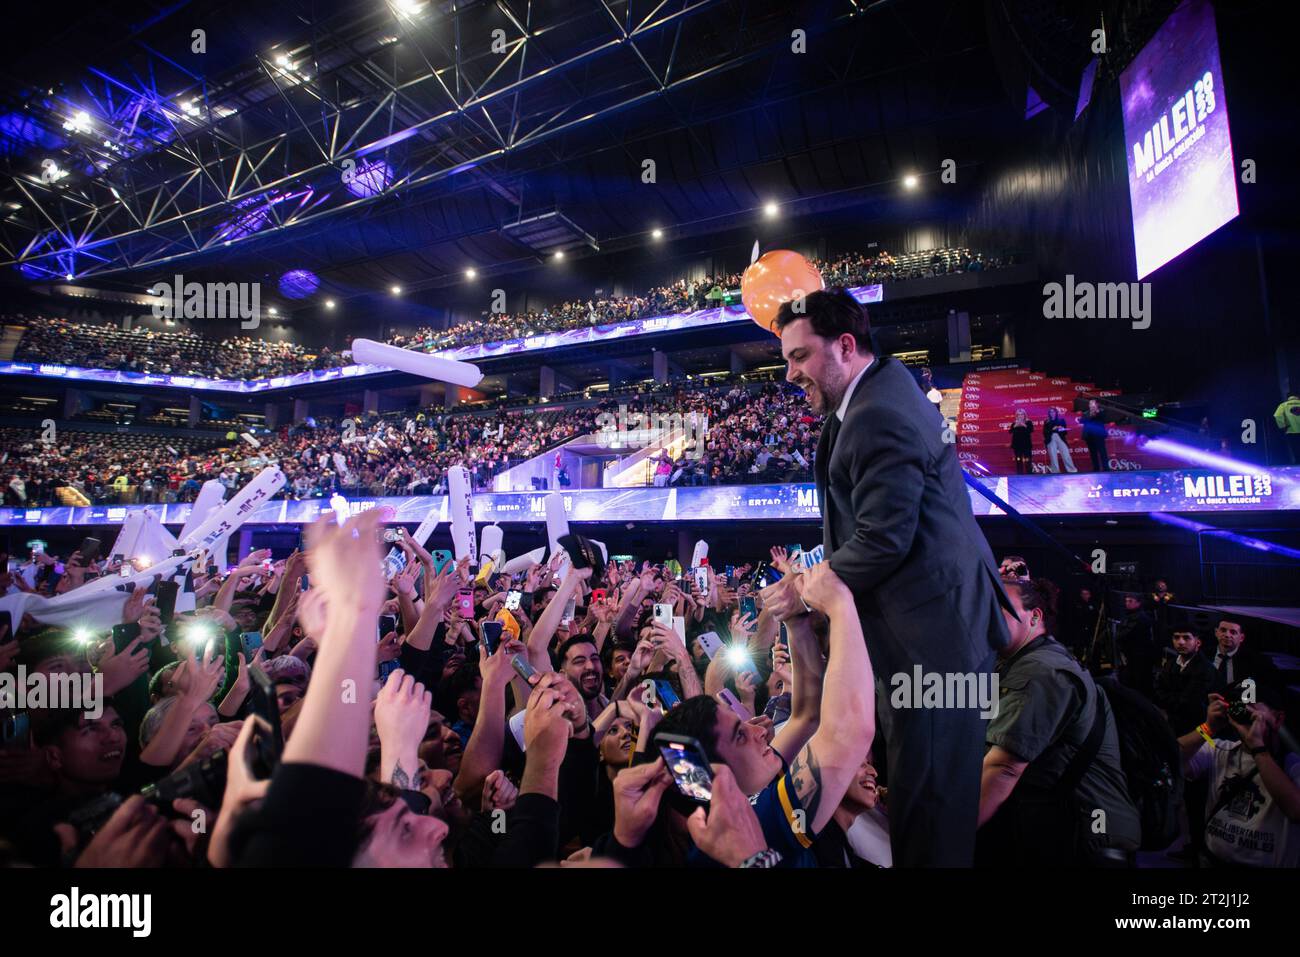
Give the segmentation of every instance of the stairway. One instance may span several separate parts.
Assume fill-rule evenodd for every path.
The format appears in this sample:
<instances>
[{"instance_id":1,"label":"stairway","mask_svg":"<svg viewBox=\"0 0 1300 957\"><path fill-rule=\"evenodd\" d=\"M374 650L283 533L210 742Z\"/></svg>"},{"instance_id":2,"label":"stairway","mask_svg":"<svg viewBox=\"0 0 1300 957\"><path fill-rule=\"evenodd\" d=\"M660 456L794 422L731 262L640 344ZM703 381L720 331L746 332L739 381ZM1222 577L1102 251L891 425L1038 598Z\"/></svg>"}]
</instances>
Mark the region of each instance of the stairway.
<instances>
[{"instance_id":1,"label":"stairway","mask_svg":"<svg viewBox=\"0 0 1300 957\"><path fill-rule=\"evenodd\" d=\"M1094 383L1044 375L1023 367L970 373L963 380L957 429L960 461L965 465L977 462L994 475L1016 474L1009 429L1018 409L1024 409L1033 426L1031 464L1034 474L1049 474L1049 458L1043 444L1042 425L1050 406L1060 407L1069 426L1066 439L1075 466L1081 473L1090 471L1090 455L1083 439L1080 413L1073 411L1074 399L1082 393L1100 397L1120 395L1118 391L1097 389ZM1107 444L1110 468L1115 471L1185 467L1183 463L1140 447L1138 433L1130 426L1109 424Z\"/></svg>"},{"instance_id":2,"label":"stairway","mask_svg":"<svg viewBox=\"0 0 1300 957\"><path fill-rule=\"evenodd\" d=\"M3 327L3 333L0 337L0 361L12 361L17 347L27 329L25 326L7 325Z\"/></svg>"}]
</instances>

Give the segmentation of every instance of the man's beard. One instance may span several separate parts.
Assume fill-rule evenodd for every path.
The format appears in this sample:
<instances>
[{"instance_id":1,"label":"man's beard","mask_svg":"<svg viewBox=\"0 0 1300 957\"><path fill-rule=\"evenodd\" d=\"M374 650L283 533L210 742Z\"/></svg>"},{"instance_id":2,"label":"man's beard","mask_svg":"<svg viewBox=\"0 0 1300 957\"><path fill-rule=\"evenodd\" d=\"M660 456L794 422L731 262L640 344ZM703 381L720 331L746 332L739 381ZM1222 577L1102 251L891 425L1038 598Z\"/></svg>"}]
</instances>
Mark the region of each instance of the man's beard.
<instances>
[{"instance_id":1,"label":"man's beard","mask_svg":"<svg viewBox=\"0 0 1300 957\"><path fill-rule=\"evenodd\" d=\"M827 367L826 378L821 381L812 380L818 399L809 398L814 411L822 415L830 414L838 407L844 396L847 385L847 378L835 364Z\"/></svg>"}]
</instances>

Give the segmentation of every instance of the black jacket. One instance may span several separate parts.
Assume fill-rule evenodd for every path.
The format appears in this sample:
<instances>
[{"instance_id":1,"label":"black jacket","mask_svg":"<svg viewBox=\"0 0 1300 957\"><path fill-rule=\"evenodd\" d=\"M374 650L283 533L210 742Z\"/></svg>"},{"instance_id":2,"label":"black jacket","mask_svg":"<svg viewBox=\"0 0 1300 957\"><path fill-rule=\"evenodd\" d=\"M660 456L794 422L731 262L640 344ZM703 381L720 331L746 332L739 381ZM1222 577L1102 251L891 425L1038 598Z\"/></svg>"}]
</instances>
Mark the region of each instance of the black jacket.
<instances>
[{"instance_id":1,"label":"black jacket","mask_svg":"<svg viewBox=\"0 0 1300 957\"><path fill-rule=\"evenodd\" d=\"M1000 606L1011 608L1001 586L989 546L975 520L954 443L939 411L927 400L906 368L896 359L877 357L859 380L831 449L834 409L827 413L815 460L816 487L823 518L823 544L832 568L853 592L877 674L910 669L913 663L925 661L929 670L974 671L1009 640Z\"/></svg>"}]
</instances>

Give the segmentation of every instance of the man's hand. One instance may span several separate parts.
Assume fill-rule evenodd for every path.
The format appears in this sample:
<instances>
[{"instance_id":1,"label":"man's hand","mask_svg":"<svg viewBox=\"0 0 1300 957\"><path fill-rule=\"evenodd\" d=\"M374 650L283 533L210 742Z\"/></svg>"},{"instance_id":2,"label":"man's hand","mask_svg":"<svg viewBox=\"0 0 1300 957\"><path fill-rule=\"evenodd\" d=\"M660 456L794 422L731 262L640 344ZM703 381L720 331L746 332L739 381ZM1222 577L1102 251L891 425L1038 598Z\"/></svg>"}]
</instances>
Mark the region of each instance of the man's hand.
<instances>
[{"instance_id":1,"label":"man's hand","mask_svg":"<svg viewBox=\"0 0 1300 957\"><path fill-rule=\"evenodd\" d=\"M617 774L613 782L613 791L615 812L614 837L625 848L639 847L657 818L660 802L665 791L672 783L672 778L662 758L653 762L626 768Z\"/></svg>"},{"instance_id":2,"label":"man's hand","mask_svg":"<svg viewBox=\"0 0 1300 957\"><path fill-rule=\"evenodd\" d=\"M761 590L760 594L764 608L779 621L786 621L807 614L801 592L805 585L801 574L788 574L778 581Z\"/></svg>"},{"instance_id":3,"label":"man's hand","mask_svg":"<svg viewBox=\"0 0 1300 957\"><path fill-rule=\"evenodd\" d=\"M396 759L390 774L393 783L402 788L414 788L415 761L408 759L411 767L405 767L401 756L416 754L430 723L433 694L401 669L396 669L389 677L379 692L374 709L374 722L384 751Z\"/></svg>"},{"instance_id":4,"label":"man's hand","mask_svg":"<svg viewBox=\"0 0 1300 957\"><path fill-rule=\"evenodd\" d=\"M99 670L103 674L104 694L110 696L125 688L141 676L148 674L149 660L149 650L143 646L141 637L135 637L120 652L116 651L110 639L105 655L100 661Z\"/></svg>"},{"instance_id":5,"label":"man's hand","mask_svg":"<svg viewBox=\"0 0 1300 957\"><path fill-rule=\"evenodd\" d=\"M804 574L803 600L815 609L829 615L831 610L836 604L846 602L852 603L853 597L848 587L833 571L829 562L823 561L807 569Z\"/></svg>"},{"instance_id":6,"label":"man's hand","mask_svg":"<svg viewBox=\"0 0 1300 957\"><path fill-rule=\"evenodd\" d=\"M539 753L555 756L556 764L562 758L573 729L568 713L569 709L566 697L557 685L567 679L556 672L548 672L535 684L528 700L524 724L525 750L528 755Z\"/></svg>"},{"instance_id":7,"label":"man's hand","mask_svg":"<svg viewBox=\"0 0 1300 957\"><path fill-rule=\"evenodd\" d=\"M769 847L752 806L737 784L729 768L721 764L713 764L712 798L708 810L697 808L687 820L687 827L696 846L711 858L729 867L737 867L745 861Z\"/></svg>"},{"instance_id":8,"label":"man's hand","mask_svg":"<svg viewBox=\"0 0 1300 957\"><path fill-rule=\"evenodd\" d=\"M394 630L383 636L378 645L377 660L381 663L397 660L400 656L403 642L403 636Z\"/></svg>"},{"instance_id":9,"label":"man's hand","mask_svg":"<svg viewBox=\"0 0 1300 957\"><path fill-rule=\"evenodd\" d=\"M146 601L149 597L144 584L137 584L123 606L122 623L129 624L137 622L145 610Z\"/></svg>"},{"instance_id":10,"label":"man's hand","mask_svg":"<svg viewBox=\"0 0 1300 957\"><path fill-rule=\"evenodd\" d=\"M521 642L504 640L499 643L495 652L489 655L484 642L479 642L479 662L483 693L491 689L494 693L501 694L515 675L510 659L517 654L526 654L526 646Z\"/></svg>"},{"instance_id":11,"label":"man's hand","mask_svg":"<svg viewBox=\"0 0 1300 957\"><path fill-rule=\"evenodd\" d=\"M78 857L75 864L76 868L157 868L164 864L173 839L173 830L168 820L161 815L157 807L137 794L128 798L113 814Z\"/></svg>"},{"instance_id":12,"label":"man's hand","mask_svg":"<svg viewBox=\"0 0 1300 957\"><path fill-rule=\"evenodd\" d=\"M341 527L335 524L332 518L321 519L307 527L308 553L307 557L312 586L323 593L330 619L346 616L360 620L369 620L375 617L386 596L387 586L381 571L382 556L378 545L377 530L381 523L390 519L392 510L386 507L370 509L352 517Z\"/></svg>"},{"instance_id":13,"label":"man's hand","mask_svg":"<svg viewBox=\"0 0 1300 957\"><path fill-rule=\"evenodd\" d=\"M488 812L499 809L509 811L515 804L519 794L518 788L513 784L503 771L498 769L491 772L484 781L481 802L481 811Z\"/></svg>"},{"instance_id":14,"label":"man's hand","mask_svg":"<svg viewBox=\"0 0 1300 957\"><path fill-rule=\"evenodd\" d=\"M251 714L244 721L230 751L224 796L208 849L208 860L214 868L230 867L231 859L228 843L231 828L243 810L264 798L269 785L269 780L256 780L252 771L253 738L261 719ZM264 733L270 733L270 729L263 721L262 726Z\"/></svg>"}]
</instances>

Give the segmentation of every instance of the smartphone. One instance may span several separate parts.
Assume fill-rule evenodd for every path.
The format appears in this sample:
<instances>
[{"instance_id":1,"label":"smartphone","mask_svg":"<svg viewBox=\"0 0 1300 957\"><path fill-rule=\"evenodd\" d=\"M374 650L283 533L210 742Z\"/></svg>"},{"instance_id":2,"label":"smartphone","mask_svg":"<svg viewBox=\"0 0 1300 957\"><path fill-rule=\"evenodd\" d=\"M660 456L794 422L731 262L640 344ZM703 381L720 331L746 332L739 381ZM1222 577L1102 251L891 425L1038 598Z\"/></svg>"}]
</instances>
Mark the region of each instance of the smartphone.
<instances>
[{"instance_id":1,"label":"smartphone","mask_svg":"<svg viewBox=\"0 0 1300 957\"><path fill-rule=\"evenodd\" d=\"M433 560L434 570L437 573L441 573L445 566L453 561L453 557L451 552L447 550L435 550L430 554Z\"/></svg>"},{"instance_id":2,"label":"smartphone","mask_svg":"<svg viewBox=\"0 0 1300 957\"><path fill-rule=\"evenodd\" d=\"M798 560L798 556L802 554L803 551L802 544L788 544L786 548L788 560L792 563L794 563Z\"/></svg>"},{"instance_id":3,"label":"smartphone","mask_svg":"<svg viewBox=\"0 0 1300 957\"><path fill-rule=\"evenodd\" d=\"M119 571L120 578L130 577L134 570L132 563L124 561L121 565Z\"/></svg>"},{"instance_id":4,"label":"smartphone","mask_svg":"<svg viewBox=\"0 0 1300 957\"><path fill-rule=\"evenodd\" d=\"M85 537L78 548L84 563L88 565L98 558L101 545L101 541L93 537Z\"/></svg>"},{"instance_id":5,"label":"smartphone","mask_svg":"<svg viewBox=\"0 0 1300 957\"><path fill-rule=\"evenodd\" d=\"M177 595L180 587L178 582L167 580L157 582L155 590L155 605L159 611L162 625L165 629L173 620Z\"/></svg>"},{"instance_id":6,"label":"smartphone","mask_svg":"<svg viewBox=\"0 0 1300 957\"><path fill-rule=\"evenodd\" d=\"M789 648L789 641L786 623L781 622L779 628L778 643L782 645L788 654Z\"/></svg>"},{"instance_id":7,"label":"smartphone","mask_svg":"<svg viewBox=\"0 0 1300 957\"><path fill-rule=\"evenodd\" d=\"M717 698L726 705L738 716L741 721L746 722L753 718L753 714L748 711L733 692L728 689L724 688L717 693Z\"/></svg>"},{"instance_id":8,"label":"smartphone","mask_svg":"<svg viewBox=\"0 0 1300 957\"><path fill-rule=\"evenodd\" d=\"M458 607L459 612L462 618L468 619L473 617L474 613L474 598L472 590L460 590L457 595Z\"/></svg>"},{"instance_id":9,"label":"smartphone","mask_svg":"<svg viewBox=\"0 0 1300 957\"><path fill-rule=\"evenodd\" d=\"M698 637L702 650L711 661L723 646L723 642L717 633L711 631L700 634Z\"/></svg>"},{"instance_id":10,"label":"smartphone","mask_svg":"<svg viewBox=\"0 0 1300 957\"><path fill-rule=\"evenodd\" d=\"M248 668L248 674L250 682L249 693L250 712L266 722L269 730L258 725L254 736L256 753L253 762L253 772L256 779L269 779L278 765L283 747L283 738L278 704L271 679L259 668Z\"/></svg>"},{"instance_id":11,"label":"smartphone","mask_svg":"<svg viewBox=\"0 0 1300 957\"><path fill-rule=\"evenodd\" d=\"M705 593L708 591L709 584L707 567L702 566L695 569L695 582L700 592Z\"/></svg>"},{"instance_id":12,"label":"smartphone","mask_svg":"<svg viewBox=\"0 0 1300 957\"><path fill-rule=\"evenodd\" d=\"M739 599L739 608L742 618L757 618L757 611L755 599L751 596L746 596Z\"/></svg>"},{"instance_id":13,"label":"smartphone","mask_svg":"<svg viewBox=\"0 0 1300 957\"><path fill-rule=\"evenodd\" d=\"M378 619L378 623L380 639L389 634L396 631L398 620L396 616L390 615L381 615Z\"/></svg>"},{"instance_id":14,"label":"smartphone","mask_svg":"<svg viewBox=\"0 0 1300 957\"><path fill-rule=\"evenodd\" d=\"M566 603L564 612L560 623L567 625L573 621L576 613L576 597L570 597Z\"/></svg>"},{"instance_id":15,"label":"smartphone","mask_svg":"<svg viewBox=\"0 0 1300 957\"><path fill-rule=\"evenodd\" d=\"M4 716L0 723L0 748L26 749L30 747L30 720L27 712L13 712Z\"/></svg>"},{"instance_id":16,"label":"smartphone","mask_svg":"<svg viewBox=\"0 0 1300 957\"><path fill-rule=\"evenodd\" d=\"M300 590L304 592L308 591L310 587L309 576L304 573L300 580Z\"/></svg>"},{"instance_id":17,"label":"smartphone","mask_svg":"<svg viewBox=\"0 0 1300 957\"><path fill-rule=\"evenodd\" d=\"M503 608L510 611L514 611L520 608L522 597L522 592L517 590L512 590L508 592Z\"/></svg>"},{"instance_id":18,"label":"smartphone","mask_svg":"<svg viewBox=\"0 0 1300 957\"><path fill-rule=\"evenodd\" d=\"M700 806L708 805L711 801L712 781L711 767L698 741L694 738L661 733L655 735L654 741L659 750L672 777L678 794L692 804Z\"/></svg>"},{"instance_id":19,"label":"smartphone","mask_svg":"<svg viewBox=\"0 0 1300 957\"><path fill-rule=\"evenodd\" d=\"M503 628L503 623L499 621L485 620L480 627L481 639L489 655L495 653L499 645Z\"/></svg>"},{"instance_id":20,"label":"smartphone","mask_svg":"<svg viewBox=\"0 0 1300 957\"><path fill-rule=\"evenodd\" d=\"M252 631L240 633L240 644L245 657L245 662L251 662L252 658L263 643L263 638L261 632Z\"/></svg>"},{"instance_id":21,"label":"smartphone","mask_svg":"<svg viewBox=\"0 0 1300 957\"><path fill-rule=\"evenodd\" d=\"M397 542L401 539L404 532L404 528L399 527L397 528L390 528L384 530L382 538L385 543L393 544Z\"/></svg>"},{"instance_id":22,"label":"smartphone","mask_svg":"<svg viewBox=\"0 0 1300 957\"><path fill-rule=\"evenodd\" d=\"M540 675L537 671L528 661L523 655L517 654L511 658L511 664L514 669L527 684L531 685L534 677Z\"/></svg>"},{"instance_id":23,"label":"smartphone","mask_svg":"<svg viewBox=\"0 0 1300 957\"><path fill-rule=\"evenodd\" d=\"M673 626L673 605L665 603L655 603L653 613L653 620L671 629Z\"/></svg>"},{"instance_id":24,"label":"smartphone","mask_svg":"<svg viewBox=\"0 0 1300 957\"><path fill-rule=\"evenodd\" d=\"M655 690L659 700L661 701L665 712L669 711L680 703L680 699L675 692L671 684L668 680L662 678L654 679Z\"/></svg>"},{"instance_id":25,"label":"smartphone","mask_svg":"<svg viewBox=\"0 0 1300 957\"><path fill-rule=\"evenodd\" d=\"M125 623L112 626L112 636L115 652L120 652L132 641L140 635L141 629L139 623Z\"/></svg>"},{"instance_id":26,"label":"smartphone","mask_svg":"<svg viewBox=\"0 0 1300 957\"><path fill-rule=\"evenodd\" d=\"M672 620L672 626L677 635L684 645L686 640L686 633L685 618L682 616L674 616Z\"/></svg>"},{"instance_id":27,"label":"smartphone","mask_svg":"<svg viewBox=\"0 0 1300 957\"><path fill-rule=\"evenodd\" d=\"M591 598L593 602L605 602L607 594L607 589L603 588L596 589L592 589Z\"/></svg>"}]
</instances>

